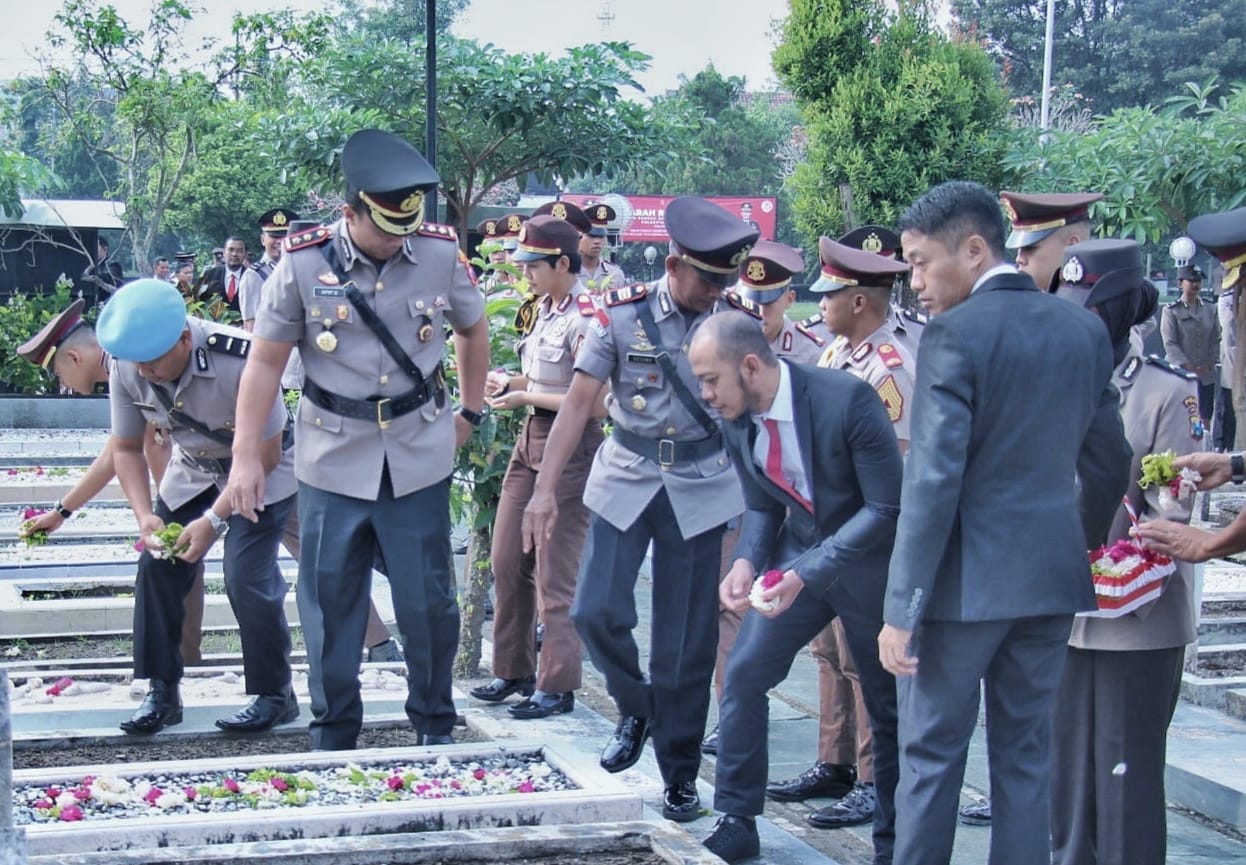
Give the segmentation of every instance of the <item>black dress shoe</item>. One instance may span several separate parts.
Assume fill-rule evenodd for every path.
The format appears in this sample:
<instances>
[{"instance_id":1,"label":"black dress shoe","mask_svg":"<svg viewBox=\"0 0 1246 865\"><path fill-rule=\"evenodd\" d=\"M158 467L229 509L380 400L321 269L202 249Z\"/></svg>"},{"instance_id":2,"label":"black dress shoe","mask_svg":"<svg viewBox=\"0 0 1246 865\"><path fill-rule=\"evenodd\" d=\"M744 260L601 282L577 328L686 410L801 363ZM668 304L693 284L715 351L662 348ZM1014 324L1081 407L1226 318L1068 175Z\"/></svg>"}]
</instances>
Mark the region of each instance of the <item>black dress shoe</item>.
<instances>
[{"instance_id":1,"label":"black dress shoe","mask_svg":"<svg viewBox=\"0 0 1246 865\"><path fill-rule=\"evenodd\" d=\"M455 744L452 734L417 734L417 744L423 746L431 746Z\"/></svg>"},{"instance_id":2,"label":"black dress shoe","mask_svg":"<svg viewBox=\"0 0 1246 865\"><path fill-rule=\"evenodd\" d=\"M807 821L816 828L829 829L866 824L872 821L876 806L876 795L874 783L858 783L847 795L833 805L818 810L807 816Z\"/></svg>"},{"instance_id":3,"label":"black dress shoe","mask_svg":"<svg viewBox=\"0 0 1246 865\"><path fill-rule=\"evenodd\" d=\"M643 751L644 745L650 734L650 719L633 716L623 716L618 723L614 734L603 751L599 762L602 768L611 773L621 772L634 765L639 759Z\"/></svg>"},{"instance_id":4,"label":"black dress shoe","mask_svg":"<svg viewBox=\"0 0 1246 865\"><path fill-rule=\"evenodd\" d=\"M297 700L291 690L282 693L261 695L254 697L249 705L230 717L218 719L215 723L218 728L227 732L248 733L265 731L276 725L285 724L296 719L300 712Z\"/></svg>"},{"instance_id":5,"label":"black dress shoe","mask_svg":"<svg viewBox=\"0 0 1246 865\"><path fill-rule=\"evenodd\" d=\"M760 844L754 818L731 815L725 815L720 818L711 834L703 842L703 846L730 865L758 856L760 852Z\"/></svg>"},{"instance_id":6,"label":"black dress shoe","mask_svg":"<svg viewBox=\"0 0 1246 865\"><path fill-rule=\"evenodd\" d=\"M987 826L991 824L992 812L990 798L985 798L961 807L958 812L959 821L963 824L974 826Z\"/></svg>"},{"instance_id":7,"label":"black dress shoe","mask_svg":"<svg viewBox=\"0 0 1246 865\"><path fill-rule=\"evenodd\" d=\"M124 732L132 734L154 734L164 727L179 724L183 719L183 708L180 699L178 683L159 680L151 680L148 691L137 711L126 721L121 722L120 727Z\"/></svg>"},{"instance_id":8,"label":"black dress shoe","mask_svg":"<svg viewBox=\"0 0 1246 865\"><path fill-rule=\"evenodd\" d=\"M535 676L529 676L524 678L510 679L496 678L487 684L473 688L470 692L471 696L477 699L488 702L499 702L511 695L517 693L525 697L531 696L535 689Z\"/></svg>"},{"instance_id":9,"label":"black dress shoe","mask_svg":"<svg viewBox=\"0 0 1246 865\"><path fill-rule=\"evenodd\" d=\"M684 781L666 787L664 791L662 813L665 818L671 820L679 822L689 822L699 817L701 805L695 781Z\"/></svg>"},{"instance_id":10,"label":"black dress shoe","mask_svg":"<svg viewBox=\"0 0 1246 865\"><path fill-rule=\"evenodd\" d=\"M554 714L569 713L574 709L574 692L547 693L537 689L532 695L519 703L509 707L508 712L514 718L524 720L544 718Z\"/></svg>"},{"instance_id":11,"label":"black dress shoe","mask_svg":"<svg viewBox=\"0 0 1246 865\"><path fill-rule=\"evenodd\" d=\"M700 751L707 755L716 756L718 752L718 725L716 724L703 740L700 746Z\"/></svg>"},{"instance_id":12,"label":"black dress shoe","mask_svg":"<svg viewBox=\"0 0 1246 865\"><path fill-rule=\"evenodd\" d=\"M856 767L819 762L793 779L769 783L766 788L766 796L778 801L802 801L807 798L820 796L838 798L844 796L852 790L856 779Z\"/></svg>"}]
</instances>

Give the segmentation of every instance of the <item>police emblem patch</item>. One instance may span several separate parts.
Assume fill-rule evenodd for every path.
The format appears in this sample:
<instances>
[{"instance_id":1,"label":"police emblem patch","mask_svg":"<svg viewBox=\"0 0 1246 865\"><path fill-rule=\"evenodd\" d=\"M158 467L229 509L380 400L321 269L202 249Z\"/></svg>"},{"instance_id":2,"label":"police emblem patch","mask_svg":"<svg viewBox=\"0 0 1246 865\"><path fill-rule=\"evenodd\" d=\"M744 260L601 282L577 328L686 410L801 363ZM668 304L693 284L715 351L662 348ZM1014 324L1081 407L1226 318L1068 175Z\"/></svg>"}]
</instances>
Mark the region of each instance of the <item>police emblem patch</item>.
<instances>
[{"instance_id":1,"label":"police emblem patch","mask_svg":"<svg viewBox=\"0 0 1246 865\"><path fill-rule=\"evenodd\" d=\"M1080 283L1084 276L1084 269L1082 264L1077 256L1072 256L1064 265L1061 272L1061 277L1064 282L1071 283Z\"/></svg>"}]
</instances>

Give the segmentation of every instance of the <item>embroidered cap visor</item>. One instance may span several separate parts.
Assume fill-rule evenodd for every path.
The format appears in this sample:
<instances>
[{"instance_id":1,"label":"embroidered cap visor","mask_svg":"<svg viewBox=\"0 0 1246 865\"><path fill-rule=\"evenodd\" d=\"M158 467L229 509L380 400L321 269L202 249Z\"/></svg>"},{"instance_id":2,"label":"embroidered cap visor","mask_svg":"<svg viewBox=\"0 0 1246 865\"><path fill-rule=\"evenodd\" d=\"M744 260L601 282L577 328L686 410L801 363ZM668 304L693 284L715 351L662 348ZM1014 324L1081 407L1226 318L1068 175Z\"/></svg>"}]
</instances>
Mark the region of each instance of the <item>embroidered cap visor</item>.
<instances>
[{"instance_id":1,"label":"embroidered cap visor","mask_svg":"<svg viewBox=\"0 0 1246 865\"><path fill-rule=\"evenodd\" d=\"M58 348L69 335L85 325L81 315L85 305L84 299L78 299L51 320L33 337L17 348L17 354L44 369L48 368Z\"/></svg>"},{"instance_id":2,"label":"embroidered cap visor","mask_svg":"<svg viewBox=\"0 0 1246 865\"><path fill-rule=\"evenodd\" d=\"M1104 197L1101 193L1052 193L1032 194L1004 191L1000 193L1001 206L1013 229L1005 244L1007 248L1018 249L1034 245L1061 227L1089 219L1090 206Z\"/></svg>"},{"instance_id":3,"label":"embroidered cap visor","mask_svg":"<svg viewBox=\"0 0 1246 865\"><path fill-rule=\"evenodd\" d=\"M522 226L517 241L517 248L512 256L513 260L519 262L537 261L554 256L570 255L578 251L580 234L570 223L551 215L533 217Z\"/></svg>"},{"instance_id":4,"label":"embroidered cap visor","mask_svg":"<svg viewBox=\"0 0 1246 865\"><path fill-rule=\"evenodd\" d=\"M821 261L821 276L810 288L811 292L822 293L833 292L857 286L890 289L896 277L910 269L908 264L886 256L849 246L822 236L819 240L819 250Z\"/></svg>"}]
</instances>

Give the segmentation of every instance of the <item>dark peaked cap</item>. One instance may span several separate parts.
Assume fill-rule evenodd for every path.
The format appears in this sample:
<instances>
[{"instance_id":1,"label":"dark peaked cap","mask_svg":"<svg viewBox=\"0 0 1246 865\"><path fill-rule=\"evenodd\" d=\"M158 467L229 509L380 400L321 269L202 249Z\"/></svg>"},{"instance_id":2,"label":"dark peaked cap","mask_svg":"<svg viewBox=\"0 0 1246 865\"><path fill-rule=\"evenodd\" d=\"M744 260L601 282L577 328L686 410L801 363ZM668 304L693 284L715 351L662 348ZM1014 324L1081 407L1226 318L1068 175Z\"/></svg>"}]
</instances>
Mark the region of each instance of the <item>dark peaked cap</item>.
<instances>
[{"instance_id":1,"label":"dark peaked cap","mask_svg":"<svg viewBox=\"0 0 1246 865\"><path fill-rule=\"evenodd\" d=\"M727 287L735 282L739 266L759 237L759 231L726 210L702 198L680 197L671 201L665 209L664 220L667 232L671 239L671 252L698 270L705 280L721 287Z\"/></svg>"},{"instance_id":2,"label":"dark peaked cap","mask_svg":"<svg viewBox=\"0 0 1246 865\"><path fill-rule=\"evenodd\" d=\"M1104 198L1101 193L1053 193L1029 194L1002 190L1000 197L1004 211L1012 226L1012 231L1006 242L1007 248L1018 249L1035 244L1058 229L1066 225L1089 219L1089 205Z\"/></svg>"}]
</instances>

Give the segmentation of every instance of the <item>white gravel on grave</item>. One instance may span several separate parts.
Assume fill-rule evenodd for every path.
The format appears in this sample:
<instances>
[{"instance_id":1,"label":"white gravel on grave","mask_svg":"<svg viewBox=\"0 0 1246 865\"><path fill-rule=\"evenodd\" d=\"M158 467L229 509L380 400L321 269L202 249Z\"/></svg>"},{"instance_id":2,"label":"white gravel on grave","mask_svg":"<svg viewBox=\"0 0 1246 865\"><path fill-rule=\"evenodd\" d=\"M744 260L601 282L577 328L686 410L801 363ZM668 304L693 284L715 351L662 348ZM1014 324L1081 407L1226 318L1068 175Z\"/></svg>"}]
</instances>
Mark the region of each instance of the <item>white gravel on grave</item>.
<instances>
[{"instance_id":1,"label":"white gravel on grave","mask_svg":"<svg viewBox=\"0 0 1246 865\"><path fill-rule=\"evenodd\" d=\"M110 434L106 429L22 429L8 428L0 430L0 456L11 457L28 457L36 465L40 456L95 456L101 451Z\"/></svg>"}]
</instances>

